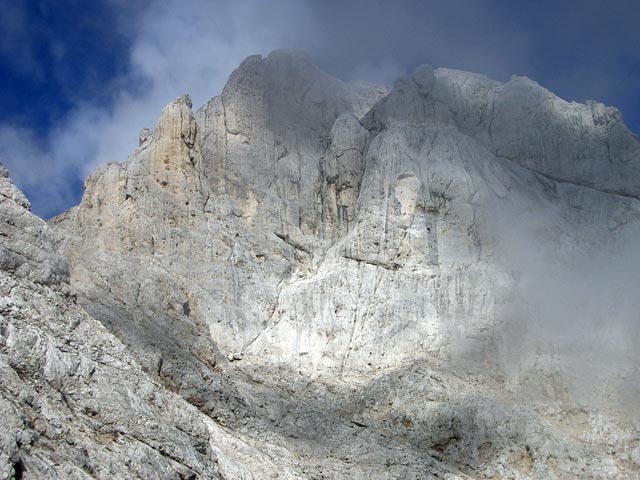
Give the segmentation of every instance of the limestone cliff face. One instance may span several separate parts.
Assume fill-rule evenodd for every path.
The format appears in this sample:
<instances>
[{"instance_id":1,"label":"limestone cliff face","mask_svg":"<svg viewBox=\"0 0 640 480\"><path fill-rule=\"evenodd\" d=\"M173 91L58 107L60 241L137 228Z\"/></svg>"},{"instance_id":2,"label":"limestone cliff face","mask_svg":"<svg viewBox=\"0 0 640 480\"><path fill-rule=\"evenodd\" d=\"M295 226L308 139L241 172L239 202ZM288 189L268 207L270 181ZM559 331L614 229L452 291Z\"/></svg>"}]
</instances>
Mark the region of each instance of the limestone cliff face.
<instances>
[{"instance_id":1,"label":"limestone cliff face","mask_svg":"<svg viewBox=\"0 0 640 480\"><path fill-rule=\"evenodd\" d=\"M340 177L339 193L323 214L322 194L327 188L323 172L323 154L329 143L334 121L343 114L361 114L384 94L383 88L347 85L324 74L302 57L276 53L265 59L250 57L234 72L221 97L216 97L193 115L188 98L181 97L164 110L155 131L146 138L128 163L107 166L89 179L82 204L58 222L73 233L67 251L73 262L77 286L102 303L107 284L114 304L123 303L129 311L117 315L137 318L123 323L130 325L149 315L148 308L155 316L166 317L166 336L183 343L197 335L204 346L212 337L230 354L241 351L244 345L257 337L275 308L280 284L290 279L293 272L310 270L315 250L321 247L326 223L329 229L338 224L338 205L353 220L361 165L347 156L339 164L354 163L336 174ZM354 148L337 144L334 149L357 148L356 157L362 156L367 134L360 126L361 133ZM179 335L174 323L194 330ZM213 353L198 352L211 365ZM148 327L141 327L139 332L143 337ZM162 293L158 285L167 285Z\"/></svg>"},{"instance_id":2,"label":"limestone cliff face","mask_svg":"<svg viewBox=\"0 0 640 480\"><path fill-rule=\"evenodd\" d=\"M150 377L229 429L247 436L263 455L282 455L276 466L285 478L427 478L436 473L454 478L546 478L590 475L597 478L630 477L638 464L637 425L623 426L618 416L598 413L590 402L579 402L565 387L572 373L563 356L542 343L533 346L513 341L537 333L526 294L520 241L541 247L559 265L569 264L575 251L589 257L614 237L640 224L640 144L624 125L618 112L596 103L568 104L528 79L515 78L504 85L471 73L422 67L411 76L399 79L391 91L373 85L344 83L321 72L302 55L276 51L267 57L249 57L233 72L222 93L194 112L188 96L181 96L164 109L154 131L142 131L139 146L126 163L103 166L88 179L81 204L51 222L50 258L37 257L37 265L50 264L49 278L71 282L80 308L118 337ZM591 393L600 400L631 377L602 370L610 382ZM17 250L4 260L3 268L16 270L34 255ZM634 356L632 341L617 344L624 355ZM248 476L263 466L245 459ZM620 459L604 446L607 442L623 454ZM27 201L12 189L15 205Z\"/></svg>"},{"instance_id":3,"label":"limestone cliff face","mask_svg":"<svg viewBox=\"0 0 640 480\"><path fill-rule=\"evenodd\" d=\"M281 460L277 467L261 452L238 436L231 436L212 420L179 396L170 392L147 374L123 344L98 321L90 317L76 302L76 293L69 283L67 264L55 249L56 235L44 221L31 214L25 197L7 178L5 169L0 165L0 477L4 479L111 478L239 478L257 472L275 475L283 466Z\"/></svg>"}]
</instances>

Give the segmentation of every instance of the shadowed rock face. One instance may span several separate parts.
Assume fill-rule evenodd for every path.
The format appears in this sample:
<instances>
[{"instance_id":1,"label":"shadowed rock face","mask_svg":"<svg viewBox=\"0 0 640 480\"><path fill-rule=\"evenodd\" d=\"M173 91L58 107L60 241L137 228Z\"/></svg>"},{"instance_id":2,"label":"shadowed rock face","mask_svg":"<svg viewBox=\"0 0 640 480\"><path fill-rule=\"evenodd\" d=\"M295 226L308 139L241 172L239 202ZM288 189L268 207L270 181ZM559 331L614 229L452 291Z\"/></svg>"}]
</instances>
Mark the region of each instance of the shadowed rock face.
<instances>
[{"instance_id":1,"label":"shadowed rock face","mask_svg":"<svg viewBox=\"0 0 640 480\"><path fill-rule=\"evenodd\" d=\"M533 245L552 258L541 263L569 268L579 254L589 258L640 224L640 147L615 110L596 104L568 104L528 79L515 78L504 85L471 73L425 67L398 81L391 91L373 85L344 83L321 72L302 55L276 51L267 57L249 57L233 72L222 93L194 112L188 96L181 96L164 109L155 129L142 131L139 146L126 163L103 166L88 179L81 204L46 225L27 212L28 201L4 178L3 210L24 212L11 216L2 245L2 269L9 282L31 282L23 288L53 292L56 319L75 312L128 358L127 380L107 371L103 382L139 382L175 403L157 421L162 434L139 432L177 451L160 457L183 470L139 470L136 476L252 478L305 478L632 478L640 463L638 426L607 407L632 408L628 401L611 402L611 391L635 380L634 335L615 345L622 360L601 364L586 398L573 389L575 356L544 342L545 324L536 320L536 304L524 288L532 281L518 247ZM155 417L155 412L132 386L117 410ZM123 458L133 454L125 448L94 459L94 476L107 478L107 455ZM93 442L87 450L106 448L93 423L85 428ZM55 390L58 386L34 370L27 374ZM9 458L30 458L16 442ZM74 339L80 349L95 340ZM81 462L62 452L69 466ZM144 456L133 463L157 465ZM81 381L69 374L65 386ZM172 428L183 433L171 439Z\"/></svg>"}]
</instances>

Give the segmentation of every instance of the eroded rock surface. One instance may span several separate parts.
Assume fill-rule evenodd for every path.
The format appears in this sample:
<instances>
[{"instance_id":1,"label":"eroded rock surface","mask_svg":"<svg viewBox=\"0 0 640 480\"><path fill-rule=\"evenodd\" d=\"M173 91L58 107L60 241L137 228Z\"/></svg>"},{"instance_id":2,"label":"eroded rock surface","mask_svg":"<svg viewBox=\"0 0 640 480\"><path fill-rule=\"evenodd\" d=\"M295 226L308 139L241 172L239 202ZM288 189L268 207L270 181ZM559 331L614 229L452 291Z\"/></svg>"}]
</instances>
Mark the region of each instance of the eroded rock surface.
<instances>
[{"instance_id":1,"label":"eroded rock surface","mask_svg":"<svg viewBox=\"0 0 640 480\"><path fill-rule=\"evenodd\" d=\"M0 180L0 369L0 477L4 479L89 478L119 479L130 478L262 478L278 475L288 455L281 453L276 467L267 455L242 439L242 434L230 434L180 396L169 391L146 373L124 345L98 321L90 317L76 302L76 293L68 283L67 264L54 248L55 234L45 222L30 213L25 198L6 176L1 165L3 176Z\"/></svg>"}]
</instances>

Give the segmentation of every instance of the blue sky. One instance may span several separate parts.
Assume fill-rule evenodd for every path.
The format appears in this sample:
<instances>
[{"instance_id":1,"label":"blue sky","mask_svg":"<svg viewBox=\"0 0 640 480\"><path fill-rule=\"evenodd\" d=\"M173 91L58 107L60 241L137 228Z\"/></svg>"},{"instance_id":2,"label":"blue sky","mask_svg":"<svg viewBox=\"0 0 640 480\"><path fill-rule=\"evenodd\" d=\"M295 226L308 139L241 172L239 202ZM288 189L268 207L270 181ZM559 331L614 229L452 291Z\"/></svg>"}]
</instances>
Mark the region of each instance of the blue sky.
<instances>
[{"instance_id":1,"label":"blue sky","mask_svg":"<svg viewBox=\"0 0 640 480\"><path fill-rule=\"evenodd\" d=\"M640 2L622 0L510 1L486 0L397 0L393 2L370 0L234 0L132 1L120 0L1 0L0 40L0 159L32 201L34 212L46 218L62 212L79 201L84 178L102 162L124 161L136 146L139 129L153 126L162 107L184 91L191 94L196 107L220 92L230 73L246 55L268 52L276 48L304 49L323 69L345 80L361 79L387 84L423 63L475 71L505 82L513 74L529 76L566 100L594 99L619 108L632 131L640 133Z\"/></svg>"}]
</instances>

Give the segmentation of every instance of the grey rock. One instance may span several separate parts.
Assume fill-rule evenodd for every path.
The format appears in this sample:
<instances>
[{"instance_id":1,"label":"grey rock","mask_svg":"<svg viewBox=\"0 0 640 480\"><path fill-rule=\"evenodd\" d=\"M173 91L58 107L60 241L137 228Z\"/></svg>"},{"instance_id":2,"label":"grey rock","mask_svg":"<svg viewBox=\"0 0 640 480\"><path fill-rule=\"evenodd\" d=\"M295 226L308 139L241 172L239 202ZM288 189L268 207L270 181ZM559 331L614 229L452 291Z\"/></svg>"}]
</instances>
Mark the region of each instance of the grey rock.
<instances>
[{"instance_id":1,"label":"grey rock","mask_svg":"<svg viewBox=\"0 0 640 480\"><path fill-rule=\"evenodd\" d=\"M540 303L528 296L532 264L559 266L549 277L572 269L572 260L591 257L640 226L638 141L625 127L618 112L596 103L568 104L528 79L515 78L504 85L475 74L425 66L397 82L393 89L341 82L320 71L302 54L281 51L247 58L232 74L222 93L194 112L188 96L181 96L164 109L153 132L143 132L139 146L126 163L105 165L88 178L81 204L45 225L13 200L4 209L24 217L23 224L6 226L8 247L20 254L4 262L8 282L35 282L17 271L22 263L38 274L47 262L52 265L45 284L24 284L38 294L24 301L25 308L45 300L67 310L52 313L81 333L83 324L119 352L112 355L130 367L96 377L104 382L138 382L165 402L167 414L160 416L143 394L118 395L102 385L91 408L109 412L108 421L162 442L172 455L156 460L154 443L137 458L124 442L119 453L102 453L90 464L103 469L109 458L134 458L142 476L171 477L175 473L160 469L177 459L183 472L241 478L635 478L639 429L632 394L612 400L612 389L633 392L638 362L632 335L614 344L618 352L596 367L588 384L579 383L574 350L592 346L583 338L549 338ZM35 342L25 333L11 360L30 377L59 389L85 388L74 376L83 371L82 356L40 353L33 358L23 353ZM28 444L34 433L11 413L7 425L21 440L4 440L10 458L25 458L18 444ZM41 455L65 447L61 456L71 466L79 439L65 431ZM33 224L43 232L37 245L23 239ZM156 418L157 430L149 431L131 418ZM552 259L520 254L534 244ZM91 349L93 337L72 338L74 346ZM87 452L103 452L105 447L96 436ZM92 423L82 431L92 440L98 427ZM54 357L51 369L37 367ZM42 469L55 463L43 456ZM38 321L27 315L24 328ZM77 428L79 420L60 422Z\"/></svg>"},{"instance_id":2,"label":"grey rock","mask_svg":"<svg viewBox=\"0 0 640 480\"><path fill-rule=\"evenodd\" d=\"M193 406L152 379L133 358L125 346L99 322L88 315L76 302L75 293L69 285L65 262L56 252L52 240L55 236L45 222L29 213L16 194L17 201L4 197L0 206L0 248L4 257L0 275L0 407L0 477L5 478L41 479L50 478L250 478L254 475L275 475L282 463L275 467L266 456L237 436L232 436ZM17 191L7 180L3 186L4 190Z\"/></svg>"}]
</instances>

